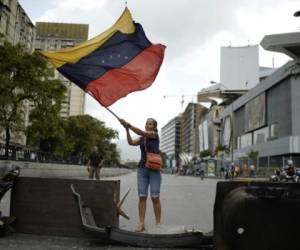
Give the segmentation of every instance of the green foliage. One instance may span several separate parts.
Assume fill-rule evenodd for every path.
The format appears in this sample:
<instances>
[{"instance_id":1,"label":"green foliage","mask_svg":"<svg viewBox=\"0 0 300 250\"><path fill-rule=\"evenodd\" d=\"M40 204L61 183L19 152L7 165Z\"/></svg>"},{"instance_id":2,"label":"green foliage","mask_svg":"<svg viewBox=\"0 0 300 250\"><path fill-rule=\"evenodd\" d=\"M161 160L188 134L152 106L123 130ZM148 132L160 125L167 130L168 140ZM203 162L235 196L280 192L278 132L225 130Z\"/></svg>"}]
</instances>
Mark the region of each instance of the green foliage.
<instances>
[{"instance_id":1,"label":"green foliage","mask_svg":"<svg viewBox=\"0 0 300 250\"><path fill-rule=\"evenodd\" d=\"M73 159L77 159L81 161L85 161L93 149L96 145L105 159L105 165L110 166L114 164L119 162L119 156L116 145L113 143L111 143L111 140L118 138L118 132L109 128L105 127L104 123L88 115L81 115L79 116L73 116L68 118L66 127L65 131L66 137L65 139L72 148L70 154Z\"/></svg>"},{"instance_id":2,"label":"green foliage","mask_svg":"<svg viewBox=\"0 0 300 250\"><path fill-rule=\"evenodd\" d=\"M30 125L26 130L28 145L49 153L57 160L69 160L78 163L82 163L86 161L94 146L98 146L100 152L105 159L105 166L111 166L119 163L119 155L116 144L112 143L112 140L118 138L118 134L115 130L105 127L104 123L88 115L74 116L63 120L60 116L61 104L65 97L66 87L58 80L53 78L53 70L48 67L46 61L36 53L30 54L20 45L14 46L4 41L0 49L0 130L4 129L6 133L6 146L7 150L10 140L10 134L12 131L21 132L25 132L25 108L30 106Z\"/></svg>"},{"instance_id":3,"label":"green foliage","mask_svg":"<svg viewBox=\"0 0 300 250\"><path fill-rule=\"evenodd\" d=\"M211 156L211 154L210 150L204 150L200 152L200 157L203 158L210 156Z\"/></svg>"},{"instance_id":4,"label":"green foliage","mask_svg":"<svg viewBox=\"0 0 300 250\"><path fill-rule=\"evenodd\" d=\"M252 160L256 160L258 156L259 152L257 151L252 150L247 154L248 158L250 158Z\"/></svg>"},{"instance_id":5,"label":"green foliage","mask_svg":"<svg viewBox=\"0 0 300 250\"><path fill-rule=\"evenodd\" d=\"M239 160L244 161L248 160L248 157L246 156L242 156L238 158Z\"/></svg>"},{"instance_id":6,"label":"green foliage","mask_svg":"<svg viewBox=\"0 0 300 250\"><path fill-rule=\"evenodd\" d=\"M25 108L27 108L29 103L33 104L42 103L49 109L56 105L56 109L60 110L60 104L65 88L58 80L51 79L53 72L47 67L47 63L36 53L32 54L28 53L21 45L14 46L4 40L2 47L0 45L0 91L1 95L0 104L0 128L5 130L6 134L6 149L10 142L10 132L24 132L25 130L24 122L25 118ZM45 110L40 109L40 112Z\"/></svg>"},{"instance_id":7,"label":"green foliage","mask_svg":"<svg viewBox=\"0 0 300 250\"><path fill-rule=\"evenodd\" d=\"M167 160L167 156L166 153L165 153L161 151L160 150L160 155L162 159L162 168L166 168L167 166L167 162L166 164Z\"/></svg>"},{"instance_id":8,"label":"green foliage","mask_svg":"<svg viewBox=\"0 0 300 250\"><path fill-rule=\"evenodd\" d=\"M49 126L46 121L36 119L34 123L28 128L28 140L32 143L31 146L39 146L42 150L53 154L56 159L64 159L76 163L86 163L87 160L94 147L97 146L100 154L104 157L105 161L104 165L107 167L113 166L119 164L120 157L117 148L116 144L112 142L112 140L118 138L118 132L112 129L106 127L104 123L88 115L71 116L64 120L60 118L56 118L54 115L49 117Z\"/></svg>"},{"instance_id":9,"label":"green foliage","mask_svg":"<svg viewBox=\"0 0 300 250\"><path fill-rule=\"evenodd\" d=\"M215 155L217 155L221 152L225 152L223 153L228 154L230 153L230 148L225 145L220 144L216 146L215 151Z\"/></svg>"}]
</instances>

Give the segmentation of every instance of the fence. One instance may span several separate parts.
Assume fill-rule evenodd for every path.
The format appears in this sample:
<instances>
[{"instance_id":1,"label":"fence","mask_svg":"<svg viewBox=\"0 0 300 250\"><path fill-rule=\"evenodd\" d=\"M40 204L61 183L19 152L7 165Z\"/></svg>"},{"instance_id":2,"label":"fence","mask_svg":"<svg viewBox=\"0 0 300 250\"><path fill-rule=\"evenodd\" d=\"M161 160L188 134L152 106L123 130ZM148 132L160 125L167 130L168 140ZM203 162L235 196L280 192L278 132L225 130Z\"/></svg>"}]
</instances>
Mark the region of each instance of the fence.
<instances>
[{"instance_id":1,"label":"fence","mask_svg":"<svg viewBox=\"0 0 300 250\"><path fill-rule=\"evenodd\" d=\"M50 153L46 152L44 152L34 149L20 145L9 145L8 148L8 154L6 157L5 152L5 145L2 143L0 143L0 160L24 161L31 162L53 163L60 163L67 164L80 165L84 163L77 158L71 159L73 158L63 159L59 159L55 157Z\"/></svg>"}]
</instances>

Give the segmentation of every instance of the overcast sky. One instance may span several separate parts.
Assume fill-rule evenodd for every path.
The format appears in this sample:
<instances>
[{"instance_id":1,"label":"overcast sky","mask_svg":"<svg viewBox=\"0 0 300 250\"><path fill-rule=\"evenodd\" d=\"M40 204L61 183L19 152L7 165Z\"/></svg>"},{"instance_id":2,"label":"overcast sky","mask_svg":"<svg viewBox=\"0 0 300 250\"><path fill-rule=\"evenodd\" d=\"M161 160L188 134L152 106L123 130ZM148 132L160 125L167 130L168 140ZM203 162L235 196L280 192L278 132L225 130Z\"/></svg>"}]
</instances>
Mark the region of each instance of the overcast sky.
<instances>
[{"instance_id":1,"label":"overcast sky","mask_svg":"<svg viewBox=\"0 0 300 250\"><path fill-rule=\"evenodd\" d=\"M200 89L210 86L210 81L219 81L220 75L220 46L241 46L259 44L263 37L268 34L282 33L299 31L300 19L293 16L294 11L300 10L300 0L169 0L127 0L128 6L135 21L141 23L151 43L161 43L167 46L164 62L158 75L152 86L145 90L132 93L118 101L110 107L114 112L134 125L143 128L147 117L152 117L157 119L160 128L182 111L189 101L197 101L195 96ZM112 25L121 14L125 6L125 1L113 0L19 0L24 9L33 21L61 22L74 23L84 23L89 24L89 38L101 33ZM95 101L91 97L87 97L86 108L85 112L101 120L105 121L106 125L119 131L121 139L126 137L124 131L116 119ZM276 53L265 51L260 47L260 66L272 67L272 57L275 56L275 68L283 65L289 58ZM181 105L181 97L184 93L184 106ZM164 95L171 96L163 99Z\"/></svg>"}]
</instances>

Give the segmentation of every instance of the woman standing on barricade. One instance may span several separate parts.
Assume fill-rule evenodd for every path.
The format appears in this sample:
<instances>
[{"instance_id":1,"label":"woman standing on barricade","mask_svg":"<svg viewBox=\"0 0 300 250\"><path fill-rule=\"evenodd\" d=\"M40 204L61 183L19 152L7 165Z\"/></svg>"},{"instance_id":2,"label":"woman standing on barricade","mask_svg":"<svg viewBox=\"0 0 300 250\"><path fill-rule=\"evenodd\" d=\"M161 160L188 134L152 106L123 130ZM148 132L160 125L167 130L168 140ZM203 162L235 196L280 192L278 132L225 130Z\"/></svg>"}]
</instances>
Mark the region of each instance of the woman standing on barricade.
<instances>
[{"instance_id":1,"label":"woman standing on barricade","mask_svg":"<svg viewBox=\"0 0 300 250\"><path fill-rule=\"evenodd\" d=\"M159 156L159 138L157 128L157 121L152 118L148 118L145 125L145 131L135 127L130 124L123 119L119 119L119 120L126 130L128 144L134 146L140 146L141 154L141 158L137 170L137 181L139 201L139 223L135 231L137 232L141 232L145 230L145 222L146 204L148 193L148 189L150 185L150 193L153 205L154 212L156 225L160 225L161 221L161 212L160 193L161 181L162 179L160 170L154 170L148 168L147 159L148 153ZM130 130L140 136L138 139L133 140L130 134Z\"/></svg>"}]
</instances>

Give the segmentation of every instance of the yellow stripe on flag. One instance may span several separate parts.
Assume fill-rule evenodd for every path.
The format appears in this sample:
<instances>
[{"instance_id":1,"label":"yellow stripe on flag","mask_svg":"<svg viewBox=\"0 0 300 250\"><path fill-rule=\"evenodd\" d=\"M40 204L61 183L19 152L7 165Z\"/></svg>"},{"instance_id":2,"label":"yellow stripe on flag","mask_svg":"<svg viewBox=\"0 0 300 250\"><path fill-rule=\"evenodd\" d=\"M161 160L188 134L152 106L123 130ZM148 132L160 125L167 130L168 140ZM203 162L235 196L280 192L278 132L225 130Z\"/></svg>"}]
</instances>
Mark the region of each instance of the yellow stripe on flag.
<instances>
[{"instance_id":1,"label":"yellow stripe on flag","mask_svg":"<svg viewBox=\"0 0 300 250\"><path fill-rule=\"evenodd\" d=\"M114 25L110 28L104 32L93 38L74 47L62 49L57 51L49 52L44 51L40 52L56 69L66 63L75 63L83 57L89 54L98 48L117 32L119 31L123 33L132 33L135 31L135 27L132 18L131 14L127 7L126 7L124 11L120 17Z\"/></svg>"}]
</instances>

